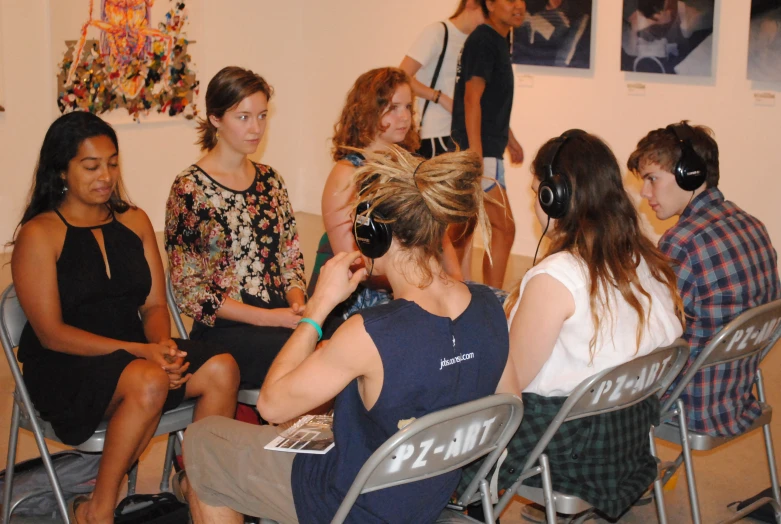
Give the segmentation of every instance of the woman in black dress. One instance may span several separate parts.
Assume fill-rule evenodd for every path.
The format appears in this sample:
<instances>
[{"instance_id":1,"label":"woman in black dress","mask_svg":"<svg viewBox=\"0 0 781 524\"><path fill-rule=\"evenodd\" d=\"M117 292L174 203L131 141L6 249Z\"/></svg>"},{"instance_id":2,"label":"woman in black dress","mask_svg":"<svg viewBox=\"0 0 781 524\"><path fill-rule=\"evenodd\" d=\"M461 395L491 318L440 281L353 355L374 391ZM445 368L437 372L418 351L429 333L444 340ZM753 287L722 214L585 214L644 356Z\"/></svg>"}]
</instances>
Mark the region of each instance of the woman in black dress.
<instances>
[{"instance_id":1,"label":"woman in black dress","mask_svg":"<svg viewBox=\"0 0 781 524\"><path fill-rule=\"evenodd\" d=\"M233 358L209 347L172 339L164 289L164 273L152 226L145 212L129 204L124 196L119 169L117 136L112 128L95 115L80 112L64 115L51 125L44 140L34 178L32 195L16 235L12 261L13 280L22 307L28 319L19 345L19 359L23 362L25 381L34 404L65 444L76 445L88 439L103 418L109 420L104 450L94 493L76 509L76 521L111 523L122 478L147 446L163 411L175 407L186 398L198 398L195 420L210 415L233 416L239 379L238 368Z\"/></svg>"}]
</instances>

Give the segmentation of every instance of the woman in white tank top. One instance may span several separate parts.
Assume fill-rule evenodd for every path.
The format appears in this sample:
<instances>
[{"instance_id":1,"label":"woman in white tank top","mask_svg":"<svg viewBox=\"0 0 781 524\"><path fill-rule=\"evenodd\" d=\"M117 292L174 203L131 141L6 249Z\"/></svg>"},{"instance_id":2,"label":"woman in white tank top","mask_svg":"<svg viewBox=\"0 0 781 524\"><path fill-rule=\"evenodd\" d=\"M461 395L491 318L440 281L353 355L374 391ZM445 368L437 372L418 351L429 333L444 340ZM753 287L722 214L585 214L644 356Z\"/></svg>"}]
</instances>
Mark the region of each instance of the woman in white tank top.
<instances>
[{"instance_id":1,"label":"woman in white tank top","mask_svg":"<svg viewBox=\"0 0 781 524\"><path fill-rule=\"evenodd\" d=\"M600 139L581 130L572 130L543 144L532 165L535 212L550 242L545 256L515 287L505 304L510 328L510 356L498 391L522 395L525 408L522 424L508 446L508 456L500 471L499 488L507 488L517 479L529 454L574 388L586 378L672 343L682 332L682 304L676 288L676 278L666 258L641 231L637 212L623 187L619 165L609 147ZM656 463L648 448L648 429L659 420L659 401L655 396L623 410L565 423L547 447L554 489L582 498L613 519L617 517L649 487L656 475ZM465 471L462 486L474 475L471 467ZM540 487L540 477L535 477L524 483Z\"/></svg>"}]
</instances>

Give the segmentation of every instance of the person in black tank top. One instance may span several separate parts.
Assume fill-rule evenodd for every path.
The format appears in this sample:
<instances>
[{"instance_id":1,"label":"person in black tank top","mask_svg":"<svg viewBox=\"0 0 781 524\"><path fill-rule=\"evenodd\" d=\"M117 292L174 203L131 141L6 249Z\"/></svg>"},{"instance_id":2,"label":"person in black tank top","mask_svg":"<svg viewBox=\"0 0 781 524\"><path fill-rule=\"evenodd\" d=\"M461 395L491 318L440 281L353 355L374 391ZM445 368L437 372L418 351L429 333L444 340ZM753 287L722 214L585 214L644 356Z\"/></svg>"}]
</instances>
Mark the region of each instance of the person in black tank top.
<instances>
[{"instance_id":1,"label":"person in black tank top","mask_svg":"<svg viewBox=\"0 0 781 524\"><path fill-rule=\"evenodd\" d=\"M74 446L88 439L104 418L109 423L95 489L90 499L78 498L73 504L77 522L112 522L117 495L122 479L150 441L163 411L176 407L186 398L198 398L195 419L211 415L234 416L239 378L237 364L231 356L209 345L171 339L169 315L165 298L163 269L152 226L144 212L126 203L119 173L118 144L114 130L97 116L76 111L58 118L47 131L40 153L31 197L14 241L12 272L17 295L28 320L20 339L18 358L24 365L25 382L34 405L64 443Z\"/></svg>"},{"instance_id":2,"label":"person in black tank top","mask_svg":"<svg viewBox=\"0 0 781 524\"><path fill-rule=\"evenodd\" d=\"M190 426L185 444L186 477L179 482L189 500L194 522L241 522L240 512L285 522L329 523L362 465L374 451L408 421L445 408L494 393L507 361L509 344L506 320L499 301L486 286L460 283L445 272L441 264L441 244L449 224L475 219L488 233L480 181L481 159L472 152L449 153L424 161L393 145L384 153L364 152L367 161L356 170L353 182L358 189L353 232L360 251L337 253L322 269L318 285L305 310L303 319L272 365L259 394L258 409L264 418L275 424L288 421L335 398L333 434L336 446L324 455L280 453L262 448L279 433L274 428L249 426L216 416ZM434 523L459 481L459 470L360 496L348 516L348 523ZM370 273L387 277L395 298L390 303L366 309L350 317L324 346L315 352L323 321L333 308L348 297Z\"/></svg>"}]
</instances>

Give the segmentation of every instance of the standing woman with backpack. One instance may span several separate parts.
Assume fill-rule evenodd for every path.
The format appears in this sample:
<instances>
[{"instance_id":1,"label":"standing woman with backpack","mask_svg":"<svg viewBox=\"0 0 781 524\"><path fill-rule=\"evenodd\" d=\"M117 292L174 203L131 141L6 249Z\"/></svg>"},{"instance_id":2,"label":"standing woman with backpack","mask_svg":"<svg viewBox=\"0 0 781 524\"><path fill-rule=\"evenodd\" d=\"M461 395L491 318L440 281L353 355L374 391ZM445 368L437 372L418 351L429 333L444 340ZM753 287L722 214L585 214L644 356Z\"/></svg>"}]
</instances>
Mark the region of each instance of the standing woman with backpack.
<instances>
[{"instance_id":1,"label":"standing woman with backpack","mask_svg":"<svg viewBox=\"0 0 781 524\"><path fill-rule=\"evenodd\" d=\"M454 14L447 20L430 24L421 32L406 54L399 67L411 77L411 85L414 93L418 98L417 112L421 115L420 126L421 145L417 152L425 158L429 158L455 148L450 136L451 123L458 57L469 34L478 26L484 22L484 17L478 0L461 0Z\"/></svg>"}]
</instances>

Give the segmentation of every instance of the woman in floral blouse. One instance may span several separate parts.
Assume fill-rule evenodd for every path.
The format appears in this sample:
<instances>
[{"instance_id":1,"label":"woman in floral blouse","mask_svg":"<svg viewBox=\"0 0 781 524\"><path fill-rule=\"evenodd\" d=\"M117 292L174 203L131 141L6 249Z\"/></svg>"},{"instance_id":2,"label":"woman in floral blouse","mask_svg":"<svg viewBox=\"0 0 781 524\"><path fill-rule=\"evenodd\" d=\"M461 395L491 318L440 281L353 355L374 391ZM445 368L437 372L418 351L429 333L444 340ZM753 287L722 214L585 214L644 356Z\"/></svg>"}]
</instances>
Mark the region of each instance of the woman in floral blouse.
<instances>
[{"instance_id":1,"label":"woman in floral blouse","mask_svg":"<svg viewBox=\"0 0 781 524\"><path fill-rule=\"evenodd\" d=\"M255 152L264 134L272 88L258 74L236 67L225 67L209 82L206 95L206 119L200 122L200 144L206 155L177 176L170 193L166 211L166 244L172 281L178 306L195 321L190 335L192 339L213 341L228 349L240 365L242 386L259 386L268 368L300 319L305 301L304 264L292 208L282 179L272 167L252 162L247 156Z\"/></svg>"}]
</instances>

